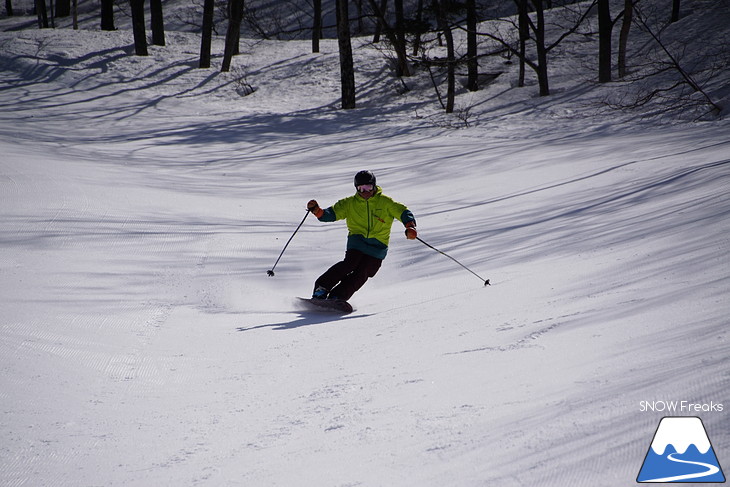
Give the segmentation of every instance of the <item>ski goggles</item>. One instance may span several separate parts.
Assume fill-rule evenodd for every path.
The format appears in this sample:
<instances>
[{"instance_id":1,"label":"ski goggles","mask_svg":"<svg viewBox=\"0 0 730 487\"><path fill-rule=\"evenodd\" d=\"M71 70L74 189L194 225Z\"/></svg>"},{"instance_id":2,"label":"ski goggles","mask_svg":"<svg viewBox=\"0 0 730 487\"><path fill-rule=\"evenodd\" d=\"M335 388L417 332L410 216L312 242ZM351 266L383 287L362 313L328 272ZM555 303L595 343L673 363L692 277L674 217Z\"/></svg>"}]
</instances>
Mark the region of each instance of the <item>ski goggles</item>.
<instances>
[{"instance_id":1,"label":"ski goggles","mask_svg":"<svg viewBox=\"0 0 730 487\"><path fill-rule=\"evenodd\" d=\"M361 185L357 185L357 191L361 193L368 192L370 192L374 190L374 185L372 184L365 184Z\"/></svg>"}]
</instances>

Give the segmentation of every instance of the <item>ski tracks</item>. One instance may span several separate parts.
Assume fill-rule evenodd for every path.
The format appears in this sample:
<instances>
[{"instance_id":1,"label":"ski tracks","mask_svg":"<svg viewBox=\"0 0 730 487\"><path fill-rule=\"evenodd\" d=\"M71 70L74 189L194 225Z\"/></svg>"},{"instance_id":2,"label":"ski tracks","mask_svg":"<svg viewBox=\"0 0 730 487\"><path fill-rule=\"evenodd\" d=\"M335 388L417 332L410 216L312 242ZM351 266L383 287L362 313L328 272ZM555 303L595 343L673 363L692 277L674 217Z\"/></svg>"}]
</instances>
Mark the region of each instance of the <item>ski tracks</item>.
<instances>
[{"instance_id":1,"label":"ski tracks","mask_svg":"<svg viewBox=\"0 0 730 487\"><path fill-rule=\"evenodd\" d=\"M4 406L0 439L4 449L0 485L24 485L33 478L57 485L71 485L71 479L82 477L84 466L108 461L116 447L115 436L130 427L145 427L146 399L151 391L170 380L181 384L187 379L174 371L186 360L159 340L160 332L170 325L170 318L178 306L191 304L207 311L221 304L220 290L208 274L220 271L208 267L222 240L207 226L158 214L147 218L138 212L133 219L135 203L114 186L86 187L83 171L71 164L64 173L47 172L31 163L26 166L2 167L2 201L4 209L0 280L4 315L0 319L0 393ZM49 387L39 389L35 385L40 376ZM115 466L105 465L104 471L113 471ZM131 420L125 427L117 423Z\"/></svg>"}]
</instances>

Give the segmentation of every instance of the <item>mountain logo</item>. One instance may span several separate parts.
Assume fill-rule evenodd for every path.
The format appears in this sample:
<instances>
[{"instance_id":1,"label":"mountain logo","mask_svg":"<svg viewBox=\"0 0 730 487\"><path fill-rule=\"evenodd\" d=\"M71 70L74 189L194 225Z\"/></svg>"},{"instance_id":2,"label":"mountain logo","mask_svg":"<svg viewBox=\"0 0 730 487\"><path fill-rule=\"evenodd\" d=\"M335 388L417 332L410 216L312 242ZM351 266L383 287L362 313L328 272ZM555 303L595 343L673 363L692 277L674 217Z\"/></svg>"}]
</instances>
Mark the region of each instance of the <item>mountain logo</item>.
<instances>
[{"instance_id":1,"label":"mountain logo","mask_svg":"<svg viewBox=\"0 0 730 487\"><path fill-rule=\"evenodd\" d=\"M701 419L697 417L664 417L659 424L645 458L637 479L638 483L690 482L701 483L724 483L726 480Z\"/></svg>"}]
</instances>

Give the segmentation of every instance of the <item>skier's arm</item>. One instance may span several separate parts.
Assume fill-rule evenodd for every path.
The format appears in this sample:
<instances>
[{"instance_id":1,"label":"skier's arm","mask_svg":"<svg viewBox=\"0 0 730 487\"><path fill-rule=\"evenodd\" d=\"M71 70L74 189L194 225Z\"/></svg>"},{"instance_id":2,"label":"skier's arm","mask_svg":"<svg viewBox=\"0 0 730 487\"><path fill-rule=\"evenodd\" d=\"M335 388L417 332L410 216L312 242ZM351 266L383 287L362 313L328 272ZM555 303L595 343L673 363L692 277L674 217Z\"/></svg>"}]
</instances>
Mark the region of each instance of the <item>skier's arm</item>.
<instances>
[{"instance_id":1,"label":"skier's arm","mask_svg":"<svg viewBox=\"0 0 730 487\"><path fill-rule=\"evenodd\" d=\"M332 222L337 220L337 218L333 207L329 207L323 210L318 204L316 200L310 200L307 205L307 209L317 217L319 221L326 222Z\"/></svg>"},{"instance_id":2,"label":"skier's arm","mask_svg":"<svg viewBox=\"0 0 730 487\"><path fill-rule=\"evenodd\" d=\"M408 224L412 222L415 227L415 218L412 212L406 208L402 212L399 218L402 223L407 226L408 226Z\"/></svg>"},{"instance_id":3,"label":"skier's arm","mask_svg":"<svg viewBox=\"0 0 730 487\"><path fill-rule=\"evenodd\" d=\"M337 220L337 217L333 208L334 207L329 207L322 211L322 214L318 219L323 222L333 222Z\"/></svg>"},{"instance_id":4,"label":"skier's arm","mask_svg":"<svg viewBox=\"0 0 730 487\"><path fill-rule=\"evenodd\" d=\"M403 211L400 216L400 219L406 228L405 233L406 238L412 240L417 238L418 234L417 235L416 223L415 218L411 211L406 208Z\"/></svg>"}]
</instances>

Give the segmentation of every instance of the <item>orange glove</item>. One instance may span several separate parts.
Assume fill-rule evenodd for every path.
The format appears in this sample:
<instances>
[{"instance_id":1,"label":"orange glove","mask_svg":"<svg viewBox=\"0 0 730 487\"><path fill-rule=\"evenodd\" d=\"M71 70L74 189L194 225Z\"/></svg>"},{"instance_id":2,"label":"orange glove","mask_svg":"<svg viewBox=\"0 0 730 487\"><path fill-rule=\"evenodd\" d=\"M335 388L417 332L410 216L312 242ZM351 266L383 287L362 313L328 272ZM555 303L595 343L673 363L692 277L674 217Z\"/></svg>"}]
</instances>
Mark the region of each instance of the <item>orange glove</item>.
<instances>
[{"instance_id":1,"label":"orange glove","mask_svg":"<svg viewBox=\"0 0 730 487\"><path fill-rule=\"evenodd\" d=\"M406 224L406 228L405 233L406 238L411 240L416 239L418 235L416 229L415 222L411 221Z\"/></svg>"},{"instance_id":2,"label":"orange glove","mask_svg":"<svg viewBox=\"0 0 730 487\"><path fill-rule=\"evenodd\" d=\"M321 209L318 204L316 200L310 200L307 204L307 209L312 213L318 218L319 218L324 214L324 210Z\"/></svg>"}]
</instances>

